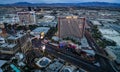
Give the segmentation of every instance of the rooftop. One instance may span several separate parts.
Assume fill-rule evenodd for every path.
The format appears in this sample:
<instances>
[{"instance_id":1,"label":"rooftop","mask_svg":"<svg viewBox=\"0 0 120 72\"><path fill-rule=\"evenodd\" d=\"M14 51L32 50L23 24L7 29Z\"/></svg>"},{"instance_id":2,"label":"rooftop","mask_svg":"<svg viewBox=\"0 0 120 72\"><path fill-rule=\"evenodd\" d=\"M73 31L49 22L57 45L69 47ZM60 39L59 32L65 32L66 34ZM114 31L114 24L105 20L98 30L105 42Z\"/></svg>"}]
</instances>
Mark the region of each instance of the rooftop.
<instances>
[{"instance_id":1,"label":"rooftop","mask_svg":"<svg viewBox=\"0 0 120 72\"><path fill-rule=\"evenodd\" d=\"M33 30L30 34L33 35L38 35L42 32L44 32L46 34L50 28L48 27L37 27L37 28Z\"/></svg>"},{"instance_id":2,"label":"rooftop","mask_svg":"<svg viewBox=\"0 0 120 72\"><path fill-rule=\"evenodd\" d=\"M90 47L86 38L84 37L82 38L81 39L81 47Z\"/></svg>"},{"instance_id":3,"label":"rooftop","mask_svg":"<svg viewBox=\"0 0 120 72\"><path fill-rule=\"evenodd\" d=\"M111 50L117 57L116 61L120 64L120 46L109 46L107 47L111 49Z\"/></svg>"},{"instance_id":4,"label":"rooftop","mask_svg":"<svg viewBox=\"0 0 120 72\"><path fill-rule=\"evenodd\" d=\"M0 43L5 43L5 39L2 37L0 37Z\"/></svg>"},{"instance_id":5,"label":"rooftop","mask_svg":"<svg viewBox=\"0 0 120 72\"><path fill-rule=\"evenodd\" d=\"M117 44L118 45L120 46L120 34L116 31L112 29L100 29L98 30L102 33L103 37L106 37L104 38L109 39L115 41Z\"/></svg>"},{"instance_id":6,"label":"rooftop","mask_svg":"<svg viewBox=\"0 0 120 72\"><path fill-rule=\"evenodd\" d=\"M18 15L23 14L21 15L26 14L35 13L35 11L26 11L22 12L17 12Z\"/></svg>"},{"instance_id":7,"label":"rooftop","mask_svg":"<svg viewBox=\"0 0 120 72\"><path fill-rule=\"evenodd\" d=\"M67 65L65 66L64 66L61 72L74 72L76 68L75 66L71 65Z\"/></svg>"},{"instance_id":8,"label":"rooftop","mask_svg":"<svg viewBox=\"0 0 120 72\"><path fill-rule=\"evenodd\" d=\"M10 39L15 40L20 38L24 36L26 34L23 32L19 32L15 35L11 35L11 36L7 38Z\"/></svg>"},{"instance_id":9,"label":"rooftop","mask_svg":"<svg viewBox=\"0 0 120 72\"><path fill-rule=\"evenodd\" d=\"M112 22L116 22L116 20L114 19L97 19L100 21Z\"/></svg>"},{"instance_id":10,"label":"rooftop","mask_svg":"<svg viewBox=\"0 0 120 72\"><path fill-rule=\"evenodd\" d=\"M0 72L2 72L1 66L5 64L7 61L3 60L0 60Z\"/></svg>"},{"instance_id":11,"label":"rooftop","mask_svg":"<svg viewBox=\"0 0 120 72\"><path fill-rule=\"evenodd\" d=\"M95 55L95 51L93 50L82 49L82 51L86 52L88 55Z\"/></svg>"},{"instance_id":12,"label":"rooftop","mask_svg":"<svg viewBox=\"0 0 120 72\"><path fill-rule=\"evenodd\" d=\"M91 21L93 25L101 25L101 23L99 21L93 20Z\"/></svg>"},{"instance_id":13,"label":"rooftop","mask_svg":"<svg viewBox=\"0 0 120 72\"><path fill-rule=\"evenodd\" d=\"M0 46L2 48L12 48L16 46L18 44L11 44L5 43Z\"/></svg>"},{"instance_id":14,"label":"rooftop","mask_svg":"<svg viewBox=\"0 0 120 72\"><path fill-rule=\"evenodd\" d=\"M21 72L14 64L10 64L10 67L16 72Z\"/></svg>"},{"instance_id":15,"label":"rooftop","mask_svg":"<svg viewBox=\"0 0 120 72\"><path fill-rule=\"evenodd\" d=\"M52 61L48 58L46 57L42 57L44 58L40 58L37 62L36 65L41 68L45 67Z\"/></svg>"},{"instance_id":16,"label":"rooftop","mask_svg":"<svg viewBox=\"0 0 120 72\"><path fill-rule=\"evenodd\" d=\"M103 49L107 52L109 59L114 60L116 60L117 57L110 48L106 47L108 48Z\"/></svg>"},{"instance_id":17,"label":"rooftop","mask_svg":"<svg viewBox=\"0 0 120 72\"><path fill-rule=\"evenodd\" d=\"M46 72L59 72L59 71L63 66L64 64L58 60L55 60L53 63L48 66L46 70L48 71Z\"/></svg>"},{"instance_id":18,"label":"rooftop","mask_svg":"<svg viewBox=\"0 0 120 72\"><path fill-rule=\"evenodd\" d=\"M38 19L39 24L41 22L43 22L48 23L53 21L55 18L54 16L46 15L41 19Z\"/></svg>"}]
</instances>

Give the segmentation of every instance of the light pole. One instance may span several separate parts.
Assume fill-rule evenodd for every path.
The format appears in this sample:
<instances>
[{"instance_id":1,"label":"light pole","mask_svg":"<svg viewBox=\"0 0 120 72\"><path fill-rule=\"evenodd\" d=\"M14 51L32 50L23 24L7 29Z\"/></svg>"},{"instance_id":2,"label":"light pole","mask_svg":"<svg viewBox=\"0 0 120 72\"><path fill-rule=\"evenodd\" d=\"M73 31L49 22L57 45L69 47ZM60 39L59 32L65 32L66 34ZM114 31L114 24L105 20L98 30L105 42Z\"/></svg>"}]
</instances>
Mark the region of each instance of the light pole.
<instances>
[{"instance_id":1,"label":"light pole","mask_svg":"<svg viewBox=\"0 0 120 72\"><path fill-rule=\"evenodd\" d=\"M42 47L43 55L44 55L46 47L44 44Z\"/></svg>"},{"instance_id":2,"label":"light pole","mask_svg":"<svg viewBox=\"0 0 120 72\"><path fill-rule=\"evenodd\" d=\"M43 39L44 37L44 32L41 32L40 35L40 39Z\"/></svg>"}]
</instances>

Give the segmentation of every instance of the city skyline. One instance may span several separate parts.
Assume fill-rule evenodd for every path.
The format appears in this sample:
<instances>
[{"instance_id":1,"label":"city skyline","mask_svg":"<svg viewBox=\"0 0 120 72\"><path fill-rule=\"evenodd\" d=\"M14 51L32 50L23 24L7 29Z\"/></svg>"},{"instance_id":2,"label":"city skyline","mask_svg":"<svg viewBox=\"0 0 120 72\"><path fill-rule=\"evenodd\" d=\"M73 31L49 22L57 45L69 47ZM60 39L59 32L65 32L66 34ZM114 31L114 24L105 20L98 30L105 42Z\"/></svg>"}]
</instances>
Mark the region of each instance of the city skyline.
<instances>
[{"instance_id":1,"label":"city skyline","mask_svg":"<svg viewBox=\"0 0 120 72\"><path fill-rule=\"evenodd\" d=\"M116 0L0 0L0 72L120 72L120 1Z\"/></svg>"},{"instance_id":2,"label":"city skyline","mask_svg":"<svg viewBox=\"0 0 120 72\"><path fill-rule=\"evenodd\" d=\"M0 3L1 4L9 4L19 2L24 2L37 3L76 3L89 2L103 2L116 3L120 3L119 0L83 0L85 1L76 0L72 1L68 0L1 0Z\"/></svg>"}]
</instances>

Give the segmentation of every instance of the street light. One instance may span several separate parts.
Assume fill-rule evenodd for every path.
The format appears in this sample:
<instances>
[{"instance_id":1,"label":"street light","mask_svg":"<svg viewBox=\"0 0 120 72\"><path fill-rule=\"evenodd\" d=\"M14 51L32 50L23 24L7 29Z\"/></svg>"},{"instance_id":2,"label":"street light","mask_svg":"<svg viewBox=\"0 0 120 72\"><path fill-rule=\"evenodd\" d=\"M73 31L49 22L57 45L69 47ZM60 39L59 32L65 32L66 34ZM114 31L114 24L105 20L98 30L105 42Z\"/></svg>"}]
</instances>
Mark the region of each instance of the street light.
<instances>
[{"instance_id":1,"label":"street light","mask_svg":"<svg viewBox=\"0 0 120 72\"><path fill-rule=\"evenodd\" d=\"M44 54L46 47L44 44L42 47L43 54Z\"/></svg>"},{"instance_id":2,"label":"street light","mask_svg":"<svg viewBox=\"0 0 120 72\"><path fill-rule=\"evenodd\" d=\"M42 36L39 38L43 39L45 37Z\"/></svg>"},{"instance_id":3,"label":"street light","mask_svg":"<svg viewBox=\"0 0 120 72\"><path fill-rule=\"evenodd\" d=\"M45 34L43 33L45 32L41 32L40 34L40 38L43 39Z\"/></svg>"}]
</instances>

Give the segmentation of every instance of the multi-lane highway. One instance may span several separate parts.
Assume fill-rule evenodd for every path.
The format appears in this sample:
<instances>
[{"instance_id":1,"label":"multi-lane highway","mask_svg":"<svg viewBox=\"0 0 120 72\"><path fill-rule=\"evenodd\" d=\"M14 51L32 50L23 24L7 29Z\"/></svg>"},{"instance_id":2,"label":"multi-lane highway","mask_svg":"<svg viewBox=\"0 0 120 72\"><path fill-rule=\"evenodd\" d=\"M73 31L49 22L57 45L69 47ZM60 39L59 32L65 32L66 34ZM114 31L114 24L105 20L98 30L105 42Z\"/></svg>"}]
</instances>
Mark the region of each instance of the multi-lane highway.
<instances>
[{"instance_id":1,"label":"multi-lane highway","mask_svg":"<svg viewBox=\"0 0 120 72\"><path fill-rule=\"evenodd\" d=\"M105 72L118 72L112 65L110 61L107 57L104 51L101 49L100 48L95 42L95 40L91 37L90 33L86 31L85 34L86 37L91 47L95 50L98 61L99 60L102 70L103 68Z\"/></svg>"},{"instance_id":2,"label":"multi-lane highway","mask_svg":"<svg viewBox=\"0 0 120 72\"><path fill-rule=\"evenodd\" d=\"M65 60L68 62L72 63L73 64L84 69L90 71L90 72L104 72L105 71L98 67L92 64L87 62L88 62L82 59L79 58L77 57L73 57L75 55L69 54L70 52L66 52L66 53L65 52L63 53L64 52L56 48L55 50L55 47L53 47L51 45L46 45L46 50L49 53L55 56ZM69 54L69 55L68 54Z\"/></svg>"},{"instance_id":3,"label":"multi-lane highway","mask_svg":"<svg viewBox=\"0 0 120 72\"><path fill-rule=\"evenodd\" d=\"M100 65L102 66L99 67L83 59L79 56L76 55L69 51L68 51L65 49L58 48L49 44L46 44L46 50L45 51L52 55L55 55L53 56L58 57L67 61L68 62L69 62L77 66L87 70L91 72L115 72L115 70L113 69L108 61L109 60L105 58L101 58L101 56L97 55L97 57L99 60L101 64ZM91 39L87 39L92 42L90 46L92 46L96 52L102 53L101 52L101 50L97 48L99 48L96 44L95 41L94 43ZM39 42L41 40L38 40L38 42L36 42L33 41L33 43L35 46L35 48L37 44L37 47L40 47L41 43L40 45L41 42Z\"/></svg>"},{"instance_id":4,"label":"multi-lane highway","mask_svg":"<svg viewBox=\"0 0 120 72\"><path fill-rule=\"evenodd\" d=\"M57 48L54 46L49 44L46 44L46 50L45 50L48 53L54 56L65 60L65 61L69 62L77 66L82 68L91 72L104 72L105 71L95 65L94 65L93 64L79 57L79 56L76 55L69 51L65 50L65 49L60 49L60 48ZM33 44L36 47L35 45L37 45L39 48L41 44L40 44L41 42L38 42L38 43L34 42L34 40L33 40ZM40 40L39 41L40 41ZM39 44L38 43L39 43ZM38 45L39 45L39 46Z\"/></svg>"}]
</instances>

